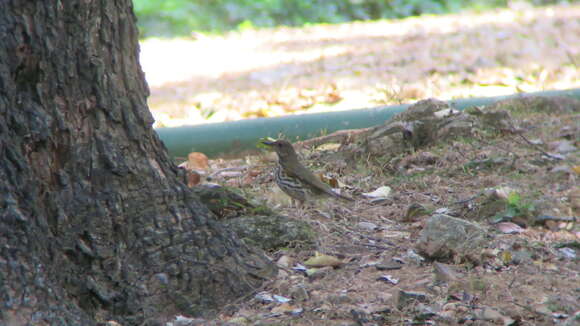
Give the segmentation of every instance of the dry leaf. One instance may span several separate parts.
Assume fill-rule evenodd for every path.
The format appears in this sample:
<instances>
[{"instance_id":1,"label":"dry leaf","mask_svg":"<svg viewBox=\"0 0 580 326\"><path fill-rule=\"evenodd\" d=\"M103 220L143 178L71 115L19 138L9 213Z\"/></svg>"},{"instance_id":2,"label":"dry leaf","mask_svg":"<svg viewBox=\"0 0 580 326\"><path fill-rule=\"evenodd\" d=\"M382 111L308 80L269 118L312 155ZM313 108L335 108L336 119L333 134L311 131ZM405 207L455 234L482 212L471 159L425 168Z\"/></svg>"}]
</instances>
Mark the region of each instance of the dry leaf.
<instances>
[{"instance_id":1,"label":"dry leaf","mask_svg":"<svg viewBox=\"0 0 580 326\"><path fill-rule=\"evenodd\" d=\"M200 152L192 152L188 155L187 168L187 169L192 170L196 170L201 169L205 170L209 169L209 161L206 155Z\"/></svg>"},{"instance_id":2,"label":"dry leaf","mask_svg":"<svg viewBox=\"0 0 580 326\"><path fill-rule=\"evenodd\" d=\"M373 198L382 198L386 199L390 195L391 189L390 187L386 186L382 186L371 192L367 193L363 193L362 195L366 197Z\"/></svg>"},{"instance_id":3,"label":"dry leaf","mask_svg":"<svg viewBox=\"0 0 580 326\"><path fill-rule=\"evenodd\" d=\"M399 279L395 278L390 275L384 274L386 275L382 275L376 280L384 281L392 284L395 285L399 283Z\"/></svg>"},{"instance_id":4,"label":"dry leaf","mask_svg":"<svg viewBox=\"0 0 580 326\"><path fill-rule=\"evenodd\" d=\"M512 254L510 251L506 250L504 252L503 250L500 256L501 260L504 265L509 265L512 261Z\"/></svg>"},{"instance_id":5,"label":"dry leaf","mask_svg":"<svg viewBox=\"0 0 580 326\"><path fill-rule=\"evenodd\" d=\"M514 223L508 222L505 222L497 224L497 228L503 233L508 234L516 234L520 233L524 231L525 230L518 225Z\"/></svg>"},{"instance_id":6,"label":"dry leaf","mask_svg":"<svg viewBox=\"0 0 580 326\"><path fill-rule=\"evenodd\" d=\"M290 313L297 308L287 303L284 303L276 307L275 307L270 311L273 313Z\"/></svg>"},{"instance_id":7,"label":"dry leaf","mask_svg":"<svg viewBox=\"0 0 580 326\"><path fill-rule=\"evenodd\" d=\"M511 188L506 186L501 186L503 187L496 188L494 193L497 198L500 199L504 200L508 200L510 194L515 192L515 190Z\"/></svg>"},{"instance_id":8,"label":"dry leaf","mask_svg":"<svg viewBox=\"0 0 580 326\"><path fill-rule=\"evenodd\" d=\"M341 145L340 143L326 143L317 147L316 149L322 151L335 151L339 149Z\"/></svg>"},{"instance_id":9,"label":"dry leaf","mask_svg":"<svg viewBox=\"0 0 580 326\"><path fill-rule=\"evenodd\" d=\"M200 183L201 182L201 178L200 174L195 171L191 170L186 170L187 178L187 184L190 188Z\"/></svg>"},{"instance_id":10,"label":"dry leaf","mask_svg":"<svg viewBox=\"0 0 580 326\"><path fill-rule=\"evenodd\" d=\"M338 179L333 177L329 177L321 173L318 174L319 179L323 181L325 183L329 184L332 188L337 189L345 186L342 184Z\"/></svg>"},{"instance_id":11,"label":"dry leaf","mask_svg":"<svg viewBox=\"0 0 580 326\"><path fill-rule=\"evenodd\" d=\"M311 258L304 262L305 265L311 267L324 267L329 266L336 267L341 266L343 262L339 259L333 256L322 254L317 254L316 256Z\"/></svg>"}]
</instances>

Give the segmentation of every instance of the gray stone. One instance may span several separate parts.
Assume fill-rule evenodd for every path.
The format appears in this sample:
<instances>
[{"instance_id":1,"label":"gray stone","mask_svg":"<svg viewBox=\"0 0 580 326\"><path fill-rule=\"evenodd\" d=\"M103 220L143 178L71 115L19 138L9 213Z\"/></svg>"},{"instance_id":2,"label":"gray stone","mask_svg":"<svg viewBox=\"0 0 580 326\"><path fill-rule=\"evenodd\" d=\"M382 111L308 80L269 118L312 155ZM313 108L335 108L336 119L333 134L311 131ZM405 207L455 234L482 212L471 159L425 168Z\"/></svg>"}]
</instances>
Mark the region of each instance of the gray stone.
<instances>
[{"instance_id":1,"label":"gray stone","mask_svg":"<svg viewBox=\"0 0 580 326\"><path fill-rule=\"evenodd\" d=\"M432 259L466 258L471 261L478 259L480 251L488 240L486 230L478 224L441 214L436 214L429 218L425 227L421 232L416 247L419 252L425 256Z\"/></svg>"},{"instance_id":2,"label":"gray stone","mask_svg":"<svg viewBox=\"0 0 580 326\"><path fill-rule=\"evenodd\" d=\"M299 242L303 244L307 244L312 243L315 238L315 233L307 223L299 220L291 219L281 216L272 215L270 216L247 216L228 220L223 222L224 225L235 233L248 245L261 248L266 251L275 250L294 242Z\"/></svg>"},{"instance_id":3,"label":"gray stone","mask_svg":"<svg viewBox=\"0 0 580 326\"><path fill-rule=\"evenodd\" d=\"M302 285L298 285L293 287L292 287L290 291L290 294L293 299L298 302L305 301L309 299L309 295L307 289Z\"/></svg>"},{"instance_id":4,"label":"gray stone","mask_svg":"<svg viewBox=\"0 0 580 326\"><path fill-rule=\"evenodd\" d=\"M420 292L416 292L406 291L400 290L398 294L397 303L397 308L401 310L407 307L411 304L419 302L424 303L428 301L428 298L427 294Z\"/></svg>"}]
</instances>

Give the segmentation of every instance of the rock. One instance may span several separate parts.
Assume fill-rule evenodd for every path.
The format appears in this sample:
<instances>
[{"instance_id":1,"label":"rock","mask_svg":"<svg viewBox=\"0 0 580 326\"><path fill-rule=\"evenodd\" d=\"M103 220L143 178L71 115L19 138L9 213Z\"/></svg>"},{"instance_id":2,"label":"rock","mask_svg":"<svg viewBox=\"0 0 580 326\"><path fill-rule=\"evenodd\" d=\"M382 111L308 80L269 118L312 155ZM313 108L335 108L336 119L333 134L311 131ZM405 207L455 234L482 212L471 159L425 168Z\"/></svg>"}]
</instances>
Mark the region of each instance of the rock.
<instances>
[{"instance_id":1,"label":"rock","mask_svg":"<svg viewBox=\"0 0 580 326\"><path fill-rule=\"evenodd\" d=\"M412 204L408 206L407 211L404 218L403 219L404 222L409 222L413 221L417 218L429 214L429 210L422 205L418 203L412 203Z\"/></svg>"},{"instance_id":2,"label":"rock","mask_svg":"<svg viewBox=\"0 0 580 326\"><path fill-rule=\"evenodd\" d=\"M289 256L287 255L283 255L277 260L277 264L282 267L286 268L290 268L291 267L293 263L293 259Z\"/></svg>"},{"instance_id":3,"label":"rock","mask_svg":"<svg viewBox=\"0 0 580 326\"><path fill-rule=\"evenodd\" d=\"M501 323L505 326L515 325L516 321L496 309L489 307L483 307L475 311L476 318L486 321Z\"/></svg>"},{"instance_id":4,"label":"rock","mask_svg":"<svg viewBox=\"0 0 580 326\"><path fill-rule=\"evenodd\" d=\"M562 165L553 166L555 167L551 168L549 172L556 175L561 175L565 176L574 175L574 172L571 167L565 164L560 164Z\"/></svg>"},{"instance_id":5,"label":"rock","mask_svg":"<svg viewBox=\"0 0 580 326\"><path fill-rule=\"evenodd\" d=\"M335 305L345 304L349 304L353 302L354 300L346 294L330 294L325 300Z\"/></svg>"},{"instance_id":6,"label":"rock","mask_svg":"<svg viewBox=\"0 0 580 326\"><path fill-rule=\"evenodd\" d=\"M303 285L296 285L290 289L290 295L296 302L305 301L309 299L309 295L307 290L305 286Z\"/></svg>"},{"instance_id":7,"label":"rock","mask_svg":"<svg viewBox=\"0 0 580 326\"><path fill-rule=\"evenodd\" d=\"M275 307L271 310L271 312L276 314L280 313L281 314L289 314L293 312L293 311L297 309L298 308L288 303L284 303L280 305Z\"/></svg>"},{"instance_id":8,"label":"rock","mask_svg":"<svg viewBox=\"0 0 580 326\"><path fill-rule=\"evenodd\" d=\"M409 107L407 110L393 117L386 125L375 127L370 131L365 151L372 154L389 155L400 153L406 150L410 147L417 149L447 139L456 138L460 136L464 137L468 137L472 135L473 123L474 118L466 114L463 114L451 107L448 103L433 99L426 99L418 102Z\"/></svg>"},{"instance_id":9,"label":"rock","mask_svg":"<svg viewBox=\"0 0 580 326\"><path fill-rule=\"evenodd\" d=\"M334 269L333 267L328 266L328 267L307 269L307 275L310 281L323 278L332 272Z\"/></svg>"},{"instance_id":10,"label":"rock","mask_svg":"<svg viewBox=\"0 0 580 326\"><path fill-rule=\"evenodd\" d=\"M403 169L408 169L412 167L421 167L433 165L439 162L440 160L439 156L427 151L422 151L406 157L402 159L400 163L399 162L399 167Z\"/></svg>"},{"instance_id":11,"label":"rock","mask_svg":"<svg viewBox=\"0 0 580 326\"><path fill-rule=\"evenodd\" d=\"M420 321L424 321L432 319L438 316L440 311L440 308L436 306L430 306L426 305L419 303L421 304L418 304L415 310L417 312L414 317L415 320Z\"/></svg>"},{"instance_id":12,"label":"rock","mask_svg":"<svg viewBox=\"0 0 580 326\"><path fill-rule=\"evenodd\" d=\"M558 255L561 257L565 259L569 259L571 260L576 259L577 255L575 250L571 248L565 247L558 249Z\"/></svg>"},{"instance_id":13,"label":"rock","mask_svg":"<svg viewBox=\"0 0 580 326\"><path fill-rule=\"evenodd\" d=\"M566 154L577 150L576 146L574 146L573 142L568 140L560 140L562 141L551 142L548 147L552 150L562 154Z\"/></svg>"},{"instance_id":14,"label":"rock","mask_svg":"<svg viewBox=\"0 0 580 326\"><path fill-rule=\"evenodd\" d=\"M437 262L436 261L433 265L435 276L435 280L439 282L444 282L446 283L459 280L459 276L457 272L455 272L451 266Z\"/></svg>"},{"instance_id":15,"label":"rock","mask_svg":"<svg viewBox=\"0 0 580 326\"><path fill-rule=\"evenodd\" d=\"M481 109L478 115L480 119L484 126L490 128L507 131L513 129L512 123L512 119L510 115L507 111L487 106L482 111Z\"/></svg>"},{"instance_id":16,"label":"rock","mask_svg":"<svg viewBox=\"0 0 580 326\"><path fill-rule=\"evenodd\" d=\"M351 309L350 312L353 318L357 323L359 325L364 325L369 322L369 317L370 317L366 311L364 311L356 309Z\"/></svg>"},{"instance_id":17,"label":"rock","mask_svg":"<svg viewBox=\"0 0 580 326\"><path fill-rule=\"evenodd\" d=\"M176 316L174 321L167 323L168 326L196 326L207 325L207 320L206 320L199 318L190 318L182 316Z\"/></svg>"},{"instance_id":18,"label":"rock","mask_svg":"<svg viewBox=\"0 0 580 326\"><path fill-rule=\"evenodd\" d=\"M511 253L511 263L516 265L521 264L525 264L530 263L534 260L532 259L533 255L530 251L523 248L519 249L521 250L516 250L512 252Z\"/></svg>"},{"instance_id":19,"label":"rock","mask_svg":"<svg viewBox=\"0 0 580 326\"><path fill-rule=\"evenodd\" d=\"M418 251L429 258L434 259L466 258L471 261L477 261L481 250L488 241L485 229L478 224L441 214L437 214L429 218L425 227L421 232L416 247Z\"/></svg>"},{"instance_id":20,"label":"rock","mask_svg":"<svg viewBox=\"0 0 580 326\"><path fill-rule=\"evenodd\" d=\"M563 326L570 326L579 325L580 323L580 310L573 314L575 315L570 316L567 321L563 323Z\"/></svg>"},{"instance_id":21,"label":"rock","mask_svg":"<svg viewBox=\"0 0 580 326\"><path fill-rule=\"evenodd\" d=\"M377 229L377 225L373 223L369 222L366 222L362 221L364 222L359 222L357 225L358 228L362 230L369 231L373 231Z\"/></svg>"},{"instance_id":22,"label":"rock","mask_svg":"<svg viewBox=\"0 0 580 326\"><path fill-rule=\"evenodd\" d=\"M229 320L228 321L229 324L236 325L248 325L252 322L247 318L242 316L243 317L238 317L232 318Z\"/></svg>"},{"instance_id":23,"label":"rock","mask_svg":"<svg viewBox=\"0 0 580 326\"><path fill-rule=\"evenodd\" d=\"M424 303L428 301L428 297L427 294L420 292L413 292L400 290L398 294L397 301L397 308L401 310L406 308L407 307L411 304L418 302Z\"/></svg>"},{"instance_id":24,"label":"rock","mask_svg":"<svg viewBox=\"0 0 580 326\"><path fill-rule=\"evenodd\" d=\"M402 263L395 261L391 260L387 260L389 261L384 261L375 265L375 268L380 271L391 270L397 270L402 268Z\"/></svg>"},{"instance_id":25,"label":"rock","mask_svg":"<svg viewBox=\"0 0 580 326\"><path fill-rule=\"evenodd\" d=\"M256 206L250 203L247 199L228 188L212 184L201 184L191 188L191 191L196 194L207 207L215 214L218 219L227 219L249 214L253 215L260 214L268 215L273 214L271 210L266 207Z\"/></svg>"},{"instance_id":26,"label":"rock","mask_svg":"<svg viewBox=\"0 0 580 326\"><path fill-rule=\"evenodd\" d=\"M235 233L248 245L258 247L267 251L275 250L279 248L287 246L289 243L298 242L307 244L312 243L316 236L315 232L311 228L306 222L287 218L287 217L272 215L274 216L248 216L231 219L223 222L224 225Z\"/></svg>"},{"instance_id":27,"label":"rock","mask_svg":"<svg viewBox=\"0 0 580 326\"><path fill-rule=\"evenodd\" d=\"M404 257L406 262L411 263L418 266L422 265L425 261L425 258L418 254L412 249L408 249L406 253L405 253L403 257Z\"/></svg>"},{"instance_id":28,"label":"rock","mask_svg":"<svg viewBox=\"0 0 580 326\"><path fill-rule=\"evenodd\" d=\"M387 283L395 285L399 283L399 279L397 279L393 277L390 275L385 274L383 275L382 275L378 278L377 279L378 281L382 281Z\"/></svg>"}]
</instances>

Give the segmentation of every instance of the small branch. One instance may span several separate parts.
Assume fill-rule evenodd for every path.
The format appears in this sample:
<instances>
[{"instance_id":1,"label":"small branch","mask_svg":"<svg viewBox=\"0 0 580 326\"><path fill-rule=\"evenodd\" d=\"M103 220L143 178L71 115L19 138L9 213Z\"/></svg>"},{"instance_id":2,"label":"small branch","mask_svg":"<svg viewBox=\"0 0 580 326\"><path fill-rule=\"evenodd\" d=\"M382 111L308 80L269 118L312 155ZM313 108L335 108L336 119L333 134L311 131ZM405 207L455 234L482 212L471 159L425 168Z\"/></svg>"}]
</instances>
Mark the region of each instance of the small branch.
<instances>
[{"instance_id":1,"label":"small branch","mask_svg":"<svg viewBox=\"0 0 580 326\"><path fill-rule=\"evenodd\" d=\"M207 179L210 179L223 172L232 171L239 171L241 172L249 168L247 167L249 166L242 166L240 167L232 167L224 168L217 170L213 172L207 176Z\"/></svg>"},{"instance_id":2,"label":"small branch","mask_svg":"<svg viewBox=\"0 0 580 326\"><path fill-rule=\"evenodd\" d=\"M522 134L518 134L525 142L541 153L546 156L556 160L562 160L562 158L548 153L535 144L533 143Z\"/></svg>"},{"instance_id":3,"label":"small branch","mask_svg":"<svg viewBox=\"0 0 580 326\"><path fill-rule=\"evenodd\" d=\"M326 143L337 142L341 143L353 141L352 140L353 137L363 133L367 132L372 128L365 128L361 129L357 129L341 130L335 132L328 135L318 137L310 139L303 141L298 144L299 147L304 146L312 147L316 147Z\"/></svg>"}]
</instances>

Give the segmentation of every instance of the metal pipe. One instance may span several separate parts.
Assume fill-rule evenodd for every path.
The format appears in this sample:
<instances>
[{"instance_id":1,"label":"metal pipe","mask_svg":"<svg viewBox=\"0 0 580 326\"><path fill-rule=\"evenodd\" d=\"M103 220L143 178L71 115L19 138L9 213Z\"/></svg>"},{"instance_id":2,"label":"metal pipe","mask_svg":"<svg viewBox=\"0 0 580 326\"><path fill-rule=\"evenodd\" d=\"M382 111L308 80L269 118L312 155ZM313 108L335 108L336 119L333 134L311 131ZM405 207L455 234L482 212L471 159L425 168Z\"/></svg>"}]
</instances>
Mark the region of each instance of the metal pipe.
<instances>
[{"instance_id":1,"label":"metal pipe","mask_svg":"<svg viewBox=\"0 0 580 326\"><path fill-rule=\"evenodd\" d=\"M260 118L228 122L168 128L157 128L157 132L172 156L177 157L186 157L192 151L203 152L209 157L227 156L231 157L255 150L258 139L264 137L278 138L281 134L290 140L303 140L345 129L351 129L364 128L382 124L411 105L409 104L391 106L382 106L373 108L334 112L295 115L269 118ZM536 92L494 97L459 99L448 102L457 109L462 110L468 107L486 105L499 100L528 96L566 96L580 99L580 89L572 89L568 90Z\"/></svg>"}]
</instances>

